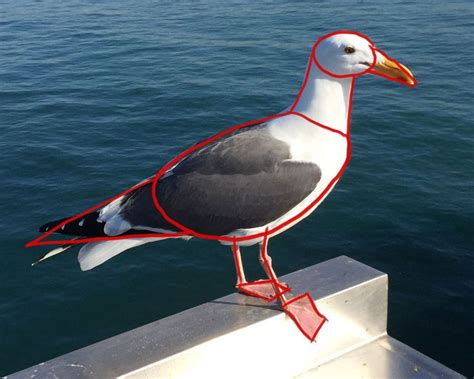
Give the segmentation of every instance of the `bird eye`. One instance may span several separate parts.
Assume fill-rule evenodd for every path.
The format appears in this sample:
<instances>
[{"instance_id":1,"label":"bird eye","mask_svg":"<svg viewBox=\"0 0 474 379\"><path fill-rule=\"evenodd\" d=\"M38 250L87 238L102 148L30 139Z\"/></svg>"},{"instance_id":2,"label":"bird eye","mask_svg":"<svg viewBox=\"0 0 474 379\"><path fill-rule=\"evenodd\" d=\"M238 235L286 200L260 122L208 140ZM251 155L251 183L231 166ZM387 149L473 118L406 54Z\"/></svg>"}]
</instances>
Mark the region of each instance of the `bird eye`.
<instances>
[{"instance_id":1,"label":"bird eye","mask_svg":"<svg viewBox=\"0 0 474 379\"><path fill-rule=\"evenodd\" d=\"M344 48L345 53L349 54L353 54L355 52L355 48L351 46L348 46Z\"/></svg>"}]
</instances>

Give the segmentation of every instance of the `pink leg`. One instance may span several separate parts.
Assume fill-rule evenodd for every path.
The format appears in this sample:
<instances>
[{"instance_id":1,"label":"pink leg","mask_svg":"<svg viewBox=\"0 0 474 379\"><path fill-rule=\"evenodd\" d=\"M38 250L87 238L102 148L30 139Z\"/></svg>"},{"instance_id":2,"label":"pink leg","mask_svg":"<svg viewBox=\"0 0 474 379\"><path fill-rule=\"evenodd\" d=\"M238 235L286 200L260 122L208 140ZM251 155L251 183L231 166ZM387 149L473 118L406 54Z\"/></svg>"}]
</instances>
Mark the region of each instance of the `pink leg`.
<instances>
[{"instance_id":1,"label":"pink leg","mask_svg":"<svg viewBox=\"0 0 474 379\"><path fill-rule=\"evenodd\" d=\"M279 282L275 273L272 266L272 260L268 253L267 248L268 242L268 238L266 235L261 245L259 260L261 265L263 269L266 273L268 277L279 302L282 305L288 301L284 295L286 291L282 290L282 287L287 287L283 285Z\"/></svg>"},{"instance_id":2,"label":"pink leg","mask_svg":"<svg viewBox=\"0 0 474 379\"><path fill-rule=\"evenodd\" d=\"M247 283L245 276L245 275L242 262L240 249L234 241L233 249L234 263L235 263L237 280L236 286L237 288L241 285Z\"/></svg>"},{"instance_id":3,"label":"pink leg","mask_svg":"<svg viewBox=\"0 0 474 379\"><path fill-rule=\"evenodd\" d=\"M255 282L246 282L239 248L234 239L233 248L233 252L237 275L237 287L239 291L249 295L261 298L267 301L272 301L277 299L283 310L294 322L300 330L310 341L314 341L318 332L327 320L317 309L315 304L309 293L305 293L297 296L289 300L283 294L292 290L284 284L279 282L272 266L272 260L268 253L267 249L268 235L266 235L261 245L259 260L269 279L267 280L259 280Z\"/></svg>"},{"instance_id":4,"label":"pink leg","mask_svg":"<svg viewBox=\"0 0 474 379\"><path fill-rule=\"evenodd\" d=\"M272 262L271 258L268 254L267 248L268 236L266 235L262 243L260 258L260 262L265 271L270 279L278 298L278 300L282 308L285 312L295 323L300 330L310 341L314 341L317 334L327 319L318 311L314 302L308 292L288 300L286 298L281 290L280 284L272 267Z\"/></svg>"},{"instance_id":5,"label":"pink leg","mask_svg":"<svg viewBox=\"0 0 474 379\"><path fill-rule=\"evenodd\" d=\"M254 282L247 282L246 280L241 257L240 249L234 240L233 247L233 252L235 267L236 267L237 281L236 288L242 293L260 298L266 301L273 301L279 296L275 291L275 287L271 279L265 280L258 280ZM279 293L284 293L291 290L282 283L278 283ZM272 271L274 276L273 269Z\"/></svg>"}]
</instances>

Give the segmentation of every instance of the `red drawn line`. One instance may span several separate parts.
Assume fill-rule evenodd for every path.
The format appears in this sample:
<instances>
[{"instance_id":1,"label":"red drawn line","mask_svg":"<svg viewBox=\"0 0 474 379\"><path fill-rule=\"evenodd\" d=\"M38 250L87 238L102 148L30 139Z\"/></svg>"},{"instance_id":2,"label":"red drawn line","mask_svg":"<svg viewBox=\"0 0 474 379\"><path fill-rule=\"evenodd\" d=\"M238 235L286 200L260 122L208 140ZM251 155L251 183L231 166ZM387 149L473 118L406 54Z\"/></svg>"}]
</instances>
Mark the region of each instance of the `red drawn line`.
<instances>
[{"instance_id":1,"label":"red drawn line","mask_svg":"<svg viewBox=\"0 0 474 379\"><path fill-rule=\"evenodd\" d=\"M367 36L361 33L356 32L347 30L340 30L327 34L319 38L313 46L311 52L310 59L303 83L301 87L293 104L290 109L290 112L293 112L299 101L305 88L311 72L312 64L310 63L315 63L318 68L323 72L328 75L333 77L340 78L359 76L364 74L370 70L375 64L375 52L374 55L374 61L370 67L366 70L361 73L357 74L337 75L323 68L319 63L316 58L316 50L320 43L325 39L334 35L343 33L356 35L365 39L372 45L374 45L373 41Z\"/></svg>"},{"instance_id":2,"label":"red drawn line","mask_svg":"<svg viewBox=\"0 0 474 379\"><path fill-rule=\"evenodd\" d=\"M95 242L108 241L128 239L135 238L174 238L181 237L187 234L183 232L177 232L175 233L154 233L134 234L130 234L115 236L103 236L86 238L80 239L45 241L36 241L38 242L30 241L35 243L33 246L42 246L54 244L63 245L73 245L86 243L91 242Z\"/></svg>"},{"instance_id":3,"label":"red drawn line","mask_svg":"<svg viewBox=\"0 0 474 379\"><path fill-rule=\"evenodd\" d=\"M267 275L269 275L277 296L279 300L283 303L284 301L281 290L280 291L279 283L273 272L272 268L268 261L267 255L268 237L268 226L265 230L264 237L261 248L260 256L262 257L264 264L267 270Z\"/></svg>"},{"instance_id":4,"label":"red drawn line","mask_svg":"<svg viewBox=\"0 0 474 379\"><path fill-rule=\"evenodd\" d=\"M320 313L316 306L314 301L311 297L309 293L305 293L297 296L291 299L282 306L285 310L285 314L289 316L294 322L298 328L309 340L313 342L316 336L322 327L328 320L325 316ZM313 335L309 335L304 329L301 325L299 321L291 312L286 310L285 307L294 302L302 299L306 297L313 310L322 320L316 329Z\"/></svg>"},{"instance_id":5,"label":"red drawn line","mask_svg":"<svg viewBox=\"0 0 474 379\"><path fill-rule=\"evenodd\" d=\"M132 187L121 193L94 206L79 214L69 218L55 226L48 231L31 241L24 246L27 248L35 246L39 246L39 242L43 240L63 226L92 212L131 192L141 187L146 185L152 181L149 179ZM59 242L55 241L48 241L48 244L63 244L63 241ZM81 240L85 242L89 242L90 238ZM75 240L69 240L68 245L69 243L73 244ZM131 238L129 234L127 238ZM43 245L47 243L42 243Z\"/></svg>"},{"instance_id":6,"label":"red drawn line","mask_svg":"<svg viewBox=\"0 0 474 379\"><path fill-rule=\"evenodd\" d=\"M414 87L417 85L417 81L411 73L401 64L397 61L389 57L386 53L381 50L371 47L374 53L377 52L383 56L386 59L397 65L397 67L413 80L413 84L410 84L398 78L394 78L379 72L377 72L373 70L370 71L371 74L382 77L389 80L405 85L409 87Z\"/></svg>"},{"instance_id":7,"label":"red drawn line","mask_svg":"<svg viewBox=\"0 0 474 379\"><path fill-rule=\"evenodd\" d=\"M372 47L374 45L372 41L366 36L360 33L351 31L338 31L331 33L319 38L312 49L311 58L313 62L321 71L330 76L337 78L348 78L350 77L355 78L370 72L372 73L372 69L376 63L376 55L374 50ZM361 72L357 73L353 73L340 75L332 73L323 67L316 58L316 51L319 44L325 39L333 35L339 34L343 33L356 35L365 39L370 43L371 47L373 56L373 60L368 68Z\"/></svg>"},{"instance_id":8,"label":"red drawn line","mask_svg":"<svg viewBox=\"0 0 474 379\"><path fill-rule=\"evenodd\" d=\"M245 287L252 287L252 285L257 284L261 285L262 284L271 284L274 282L270 279L266 280L261 280L254 282L244 283L237 286L238 289L242 292L251 296L259 298L267 302L272 302L277 299L278 295L276 294L272 296L269 298L262 295L258 293L248 289ZM281 294L284 294L288 292L291 292L291 288L284 286L280 283L276 283L281 291Z\"/></svg>"},{"instance_id":9,"label":"red drawn line","mask_svg":"<svg viewBox=\"0 0 474 379\"><path fill-rule=\"evenodd\" d=\"M260 256L263 261L266 270L265 270L270 279L266 280L261 280L256 282L246 283L241 284L237 286L241 291L250 295L256 297L260 298L268 302L271 302L278 298L282 304L285 304L285 299L281 296L284 294L291 291L289 287L282 285L274 274L270 264L267 257L268 230L268 228L266 228L263 241L261 247ZM271 284L275 291L275 295L269 298L247 289L246 287L250 287L256 283L261 284ZM233 246L237 247L235 240L234 241ZM237 263L236 253L234 256Z\"/></svg>"},{"instance_id":10,"label":"red drawn line","mask_svg":"<svg viewBox=\"0 0 474 379\"><path fill-rule=\"evenodd\" d=\"M263 237L265 236L265 232L262 232L240 237L232 236L223 236L200 233L185 226L170 217L161 206L156 195L156 188L158 180L162 177L167 170L168 167L179 159L174 159L157 174L154 180L151 193L155 206L165 220L177 228L192 236L203 239L223 241L227 242L240 241L246 241ZM273 234L300 218L317 204L328 192L332 188L342 175L349 162L351 150L351 144L349 136L349 129L351 113L351 106L349 106L348 113L347 128L348 132L346 136L347 148L346 159L338 173L330 182L327 187L323 190L317 198L295 216L269 230L268 234ZM351 104L352 100L355 78L353 78L351 84L349 103ZM186 155L194 151L194 147L184 152L182 156ZM287 112L280 115L280 117L293 113ZM209 142L216 140L212 137Z\"/></svg>"},{"instance_id":11,"label":"red drawn line","mask_svg":"<svg viewBox=\"0 0 474 379\"><path fill-rule=\"evenodd\" d=\"M237 251L238 249L237 244L235 239L234 238L232 248L235 266L236 267L239 284L242 280L242 274L240 265L239 260L237 256Z\"/></svg>"},{"instance_id":12,"label":"red drawn line","mask_svg":"<svg viewBox=\"0 0 474 379\"><path fill-rule=\"evenodd\" d=\"M293 114L303 118L309 122L322 128L327 130L338 134L342 136L342 137L346 137L346 133L345 133L341 131L330 127L320 123L313 120L307 116L301 113L292 111L291 114Z\"/></svg>"},{"instance_id":13,"label":"red drawn line","mask_svg":"<svg viewBox=\"0 0 474 379\"><path fill-rule=\"evenodd\" d=\"M308 68L306 72L305 77L303 81L302 85L293 104L290 109L290 112L293 112L295 108L299 102L306 86L309 78L312 67L311 60L312 62L312 58L310 58L310 60L308 64ZM312 56L314 54L313 53L310 55ZM312 51L314 50L314 46L313 49Z\"/></svg>"},{"instance_id":14,"label":"red drawn line","mask_svg":"<svg viewBox=\"0 0 474 379\"><path fill-rule=\"evenodd\" d=\"M397 62L391 59L384 53L371 46L374 57L374 61L368 69L359 74L341 75L336 75L326 70L320 65L315 56L316 48L323 39L335 34L344 33L354 34L366 39L369 43L373 45L372 41L365 35L350 31L338 31L321 37L313 47L310 62L302 85L295 101L289 111L236 125L218 133L204 140L189 148L170 161L159 170L153 178L139 184L111 198L106 200L87 210L60 223L47 232L27 243L24 247L30 247L42 245L67 244L74 244L99 241L132 238L176 237L187 235L204 239L235 243L264 237L275 233L296 221L303 216L321 201L341 177L349 162L351 153L350 124L352 109L352 101L355 82L355 78L367 72L404 84L409 85L399 79L389 77L383 74L371 71L376 62L376 52L396 63L401 70L411 77L408 71ZM286 116L292 114L301 117L317 126L339 134L347 139L347 149L345 161L335 177L331 180L324 190L306 207L296 215L267 231L245 236L223 236L200 233L184 226L167 215L157 199L156 190L159 179L188 155L206 145L238 129L265 122L272 119ZM165 233L131 234L122 236L85 238L77 240L55 240L43 241L49 236L60 228L68 223L86 215L135 190L152 182L151 196L155 207L166 221L181 231L176 233ZM352 77L350 90L347 123L347 134L320 123L294 110L299 101L308 81L312 65L313 61L319 69L328 75L335 77Z\"/></svg>"}]
</instances>

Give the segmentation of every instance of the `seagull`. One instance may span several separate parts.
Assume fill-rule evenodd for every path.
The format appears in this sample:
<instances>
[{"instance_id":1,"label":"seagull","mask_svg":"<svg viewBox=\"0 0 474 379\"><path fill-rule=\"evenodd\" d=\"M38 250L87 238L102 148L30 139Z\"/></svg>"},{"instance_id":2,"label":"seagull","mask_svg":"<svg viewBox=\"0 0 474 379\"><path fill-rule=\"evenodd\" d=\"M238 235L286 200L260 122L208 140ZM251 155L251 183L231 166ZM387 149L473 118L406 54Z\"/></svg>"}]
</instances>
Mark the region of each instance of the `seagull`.
<instances>
[{"instance_id":1,"label":"seagull","mask_svg":"<svg viewBox=\"0 0 474 379\"><path fill-rule=\"evenodd\" d=\"M319 38L312 48L303 83L293 103L282 112L263 119L235 126L195 145L161 168L158 173L119 195L75 216L50 222L39 228L43 235L28 243L27 247L50 244L63 244L44 256L40 261L64 251L77 244L82 244L78 256L81 270L90 270L122 252L134 247L171 238L200 238L214 240L231 247L235 262L238 291L268 300L288 301L283 295L291 289L277 279L267 247L269 239L287 230L310 215L334 188L348 164L351 152L350 127L353 94L356 78L368 74L377 75L414 88L416 81L409 69L375 47L367 36L351 31L338 31ZM247 282L242 263L240 248L260 244L259 260L269 279ZM42 240L53 233L73 236L70 240L54 241Z\"/></svg>"}]
</instances>

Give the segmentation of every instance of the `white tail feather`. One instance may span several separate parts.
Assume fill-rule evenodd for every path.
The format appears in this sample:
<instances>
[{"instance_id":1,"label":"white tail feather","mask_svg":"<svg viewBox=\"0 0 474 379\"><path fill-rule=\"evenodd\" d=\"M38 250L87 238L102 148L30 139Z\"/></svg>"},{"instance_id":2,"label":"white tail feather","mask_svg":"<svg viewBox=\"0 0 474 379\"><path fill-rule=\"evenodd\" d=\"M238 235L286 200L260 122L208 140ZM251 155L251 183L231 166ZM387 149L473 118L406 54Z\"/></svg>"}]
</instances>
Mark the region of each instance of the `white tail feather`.
<instances>
[{"instance_id":1,"label":"white tail feather","mask_svg":"<svg viewBox=\"0 0 474 379\"><path fill-rule=\"evenodd\" d=\"M43 257L36 261L32 263L32 267L33 266L51 257L61 253L65 251L71 247L73 245L66 245L68 246L63 246L52 250L43 256Z\"/></svg>"},{"instance_id":2,"label":"white tail feather","mask_svg":"<svg viewBox=\"0 0 474 379\"><path fill-rule=\"evenodd\" d=\"M148 243L158 241L166 238L132 238L128 239L108 241L87 243L80 250L78 256L78 260L82 271L90 270L128 249Z\"/></svg>"}]
</instances>

